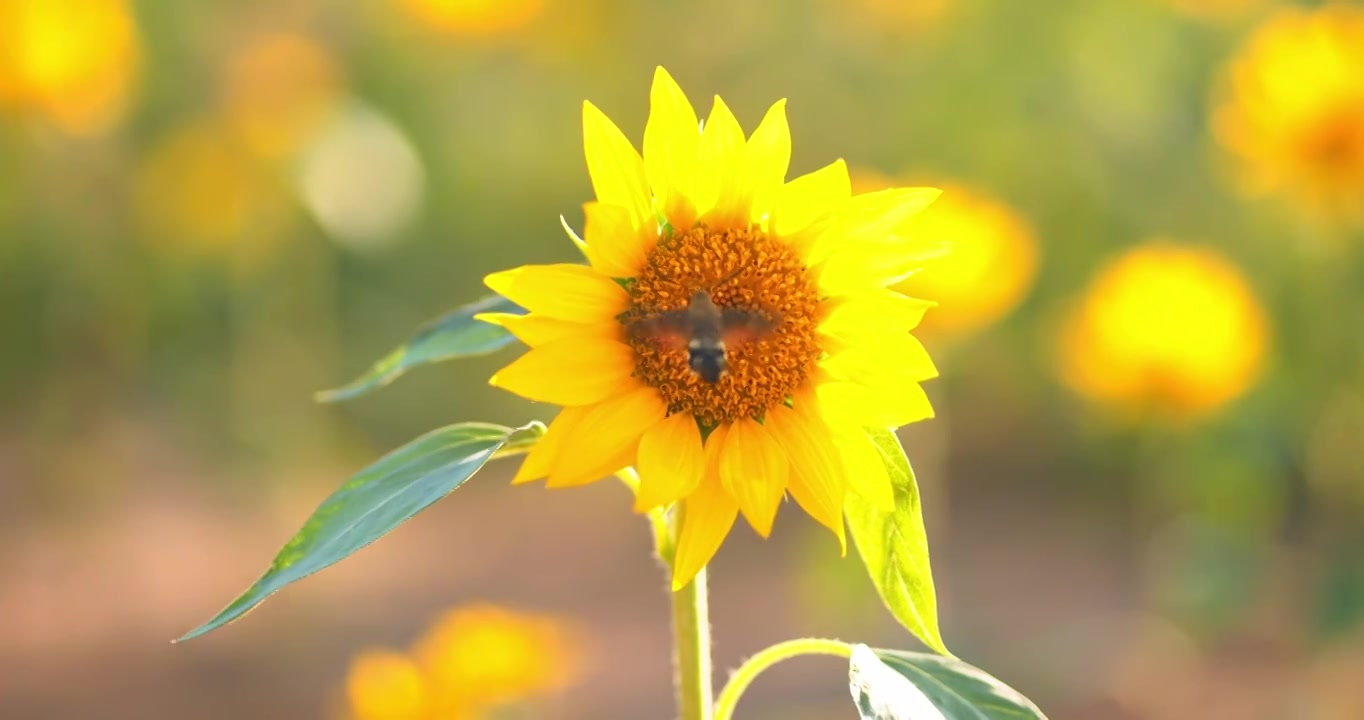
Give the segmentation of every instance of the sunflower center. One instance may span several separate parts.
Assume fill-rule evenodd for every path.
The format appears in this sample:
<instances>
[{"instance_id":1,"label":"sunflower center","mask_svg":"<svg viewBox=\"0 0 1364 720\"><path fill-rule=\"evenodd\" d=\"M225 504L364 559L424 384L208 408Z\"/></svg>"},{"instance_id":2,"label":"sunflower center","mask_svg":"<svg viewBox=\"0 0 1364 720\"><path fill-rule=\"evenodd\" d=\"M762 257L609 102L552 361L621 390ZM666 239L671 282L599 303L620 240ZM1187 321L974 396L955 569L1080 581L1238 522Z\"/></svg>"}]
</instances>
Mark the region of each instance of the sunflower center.
<instances>
[{"instance_id":1,"label":"sunflower center","mask_svg":"<svg viewBox=\"0 0 1364 720\"><path fill-rule=\"evenodd\" d=\"M648 254L644 268L630 285L631 307L621 318L627 326L638 327L664 315L678 321L690 307L686 323L669 322L672 338L649 333L626 333L636 356L635 375L659 391L672 413L689 412L708 427L746 417L760 419L769 408L782 403L806 380L821 352L816 331L818 294L801 261L790 248L755 229L713 230L701 226L662 239ZM729 331L721 336L725 372L713 383L692 368L689 346L712 341L704 327L719 327ZM705 291L722 317L712 313L708 324L692 305L699 291Z\"/></svg>"}]
</instances>

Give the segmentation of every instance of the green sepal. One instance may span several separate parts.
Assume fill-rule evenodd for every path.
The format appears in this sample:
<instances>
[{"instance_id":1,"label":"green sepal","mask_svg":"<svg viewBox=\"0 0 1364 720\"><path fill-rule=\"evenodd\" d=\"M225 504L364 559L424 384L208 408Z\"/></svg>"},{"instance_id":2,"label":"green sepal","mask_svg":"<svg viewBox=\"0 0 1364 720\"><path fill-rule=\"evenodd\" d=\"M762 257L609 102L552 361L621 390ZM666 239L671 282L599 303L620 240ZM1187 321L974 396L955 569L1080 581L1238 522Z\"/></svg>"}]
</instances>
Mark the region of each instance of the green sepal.
<instances>
[{"instance_id":1,"label":"green sepal","mask_svg":"<svg viewBox=\"0 0 1364 720\"><path fill-rule=\"evenodd\" d=\"M483 313L506 313L523 314L525 310L499 295L491 295L476 302L457 309L423 326L409 341L395 349L372 366L366 373L341 387L316 393L315 398L320 402L334 402L352 399L389 384L409 370L418 366L452 359L490 354L511 343L515 338L503 328L474 319L475 315Z\"/></svg>"},{"instance_id":2,"label":"green sepal","mask_svg":"<svg viewBox=\"0 0 1364 720\"><path fill-rule=\"evenodd\" d=\"M849 665L849 684L853 699L863 720L912 720L919 718L940 717L946 720L1047 720L1041 710L1025 696L980 669L956 659L932 654L879 649L873 650L864 645L854 646Z\"/></svg>"},{"instance_id":3,"label":"green sepal","mask_svg":"<svg viewBox=\"0 0 1364 720\"><path fill-rule=\"evenodd\" d=\"M298 533L282 549L262 577L213 618L175 641L186 641L227 624L249 612L277 590L340 561L373 542L460 486L494 457L524 452L536 443L545 432L544 424L534 422L516 429L485 423L462 423L432 431L389 454L355 475L316 509Z\"/></svg>"},{"instance_id":4,"label":"green sepal","mask_svg":"<svg viewBox=\"0 0 1364 720\"><path fill-rule=\"evenodd\" d=\"M918 487L912 470L896 433L882 429L867 429L868 434L882 458L893 489L895 506L892 512L883 511L861 495L850 494L845 501L845 513L854 543L883 602L900 623L929 647L945 655L951 655L942 639L938 622L936 597L929 558L929 553Z\"/></svg>"}]
</instances>

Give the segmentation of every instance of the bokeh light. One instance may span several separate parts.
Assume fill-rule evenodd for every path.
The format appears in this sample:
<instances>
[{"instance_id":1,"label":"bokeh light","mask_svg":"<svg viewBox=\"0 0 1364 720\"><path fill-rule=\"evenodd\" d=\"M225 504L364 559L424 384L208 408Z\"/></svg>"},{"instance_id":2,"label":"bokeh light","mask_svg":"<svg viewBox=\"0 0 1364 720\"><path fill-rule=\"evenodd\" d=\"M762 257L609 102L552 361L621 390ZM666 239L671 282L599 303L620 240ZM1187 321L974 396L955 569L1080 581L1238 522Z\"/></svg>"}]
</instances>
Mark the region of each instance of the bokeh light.
<instances>
[{"instance_id":1,"label":"bokeh light","mask_svg":"<svg viewBox=\"0 0 1364 720\"><path fill-rule=\"evenodd\" d=\"M330 237L351 249L371 249L391 245L414 220L421 208L425 192L425 178L420 159L407 136L392 121L370 108L354 103L340 113L312 139L303 153L298 173L298 186L303 202Z\"/></svg>"}]
</instances>

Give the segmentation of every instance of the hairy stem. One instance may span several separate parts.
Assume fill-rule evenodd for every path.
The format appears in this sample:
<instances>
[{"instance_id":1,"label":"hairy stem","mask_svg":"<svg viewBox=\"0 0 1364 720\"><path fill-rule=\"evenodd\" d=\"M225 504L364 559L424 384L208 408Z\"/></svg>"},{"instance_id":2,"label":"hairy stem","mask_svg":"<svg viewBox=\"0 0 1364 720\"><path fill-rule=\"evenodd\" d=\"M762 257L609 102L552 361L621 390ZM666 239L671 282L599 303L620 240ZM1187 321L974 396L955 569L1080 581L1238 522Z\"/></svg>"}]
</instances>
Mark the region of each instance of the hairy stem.
<instances>
[{"instance_id":1,"label":"hairy stem","mask_svg":"<svg viewBox=\"0 0 1364 720\"><path fill-rule=\"evenodd\" d=\"M711 720L713 699L710 630L708 612L707 577L704 567L688 585L673 593L671 598L675 649L676 692L680 720ZM677 540L683 517L683 508L680 504L671 517L661 507L650 510L648 515L656 553L661 563L671 572ZM616 476L634 493L638 493L640 479L635 469L628 467L617 472Z\"/></svg>"},{"instance_id":2,"label":"hairy stem","mask_svg":"<svg viewBox=\"0 0 1364 720\"><path fill-rule=\"evenodd\" d=\"M710 651L711 647L708 613L706 572L703 568L687 586L672 594L672 599L677 691L679 716L681 720L709 720L712 716L712 679Z\"/></svg>"},{"instance_id":3,"label":"hairy stem","mask_svg":"<svg viewBox=\"0 0 1364 720\"><path fill-rule=\"evenodd\" d=\"M828 655L848 659L852 654L852 646L837 640L810 638L804 638L779 643L763 650L746 660L733 674L716 701L714 720L730 720L741 696L757 676L770 667L784 660L803 655Z\"/></svg>"}]
</instances>

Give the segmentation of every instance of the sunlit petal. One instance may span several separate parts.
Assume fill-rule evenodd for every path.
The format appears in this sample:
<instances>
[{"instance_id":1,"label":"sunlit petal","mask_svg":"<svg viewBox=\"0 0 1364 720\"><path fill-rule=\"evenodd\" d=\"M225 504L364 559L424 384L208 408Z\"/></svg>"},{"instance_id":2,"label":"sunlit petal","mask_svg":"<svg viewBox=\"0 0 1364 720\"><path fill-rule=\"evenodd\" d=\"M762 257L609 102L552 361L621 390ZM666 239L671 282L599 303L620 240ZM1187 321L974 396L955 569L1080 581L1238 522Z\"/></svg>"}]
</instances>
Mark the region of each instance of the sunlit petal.
<instances>
[{"instance_id":1,"label":"sunlit petal","mask_svg":"<svg viewBox=\"0 0 1364 720\"><path fill-rule=\"evenodd\" d=\"M592 267L608 277L617 278L629 278L637 275L644 262L648 239L657 237L657 225L652 223L640 227L633 224L629 211L622 207L595 202L584 204L586 247L586 252Z\"/></svg>"},{"instance_id":2,"label":"sunlit petal","mask_svg":"<svg viewBox=\"0 0 1364 720\"><path fill-rule=\"evenodd\" d=\"M894 388L879 388L875 390L855 382L833 380L818 385L817 391L820 404L824 407L826 416L840 424L884 428L894 428L933 417L935 412L921 386L916 383L910 383Z\"/></svg>"},{"instance_id":3,"label":"sunlit petal","mask_svg":"<svg viewBox=\"0 0 1364 720\"><path fill-rule=\"evenodd\" d=\"M937 370L923 345L913 336L907 333L881 333L874 341L853 346L833 355L821 364L835 376L863 384L875 390L885 389L891 390L907 383L916 383L937 377Z\"/></svg>"},{"instance_id":4,"label":"sunlit petal","mask_svg":"<svg viewBox=\"0 0 1364 720\"><path fill-rule=\"evenodd\" d=\"M745 418L735 422L730 426L721 449L718 468L723 487L737 502L746 519L758 534L764 537L769 535L778 509L785 492L790 466L781 446L757 421Z\"/></svg>"},{"instance_id":5,"label":"sunlit petal","mask_svg":"<svg viewBox=\"0 0 1364 720\"><path fill-rule=\"evenodd\" d=\"M895 230L907 220L927 207L941 195L941 191L935 188L894 188L881 191L854 196L839 213L837 219L823 232L813 245L809 261L818 262L849 244L876 243L892 237Z\"/></svg>"},{"instance_id":6,"label":"sunlit petal","mask_svg":"<svg viewBox=\"0 0 1364 720\"><path fill-rule=\"evenodd\" d=\"M570 337L589 337L607 340L619 340L623 330L619 324L586 323L567 321L539 314L489 313L482 313L472 316L476 320L503 328L523 343L531 347L535 347Z\"/></svg>"},{"instance_id":7,"label":"sunlit petal","mask_svg":"<svg viewBox=\"0 0 1364 720\"><path fill-rule=\"evenodd\" d=\"M566 449L556 461L548 482L549 487L568 486L596 480L620 467L602 468L603 462L610 464L624 452L637 445L642 435L665 416L666 408L655 389L648 387L638 387L633 390L588 407L564 439Z\"/></svg>"},{"instance_id":8,"label":"sunlit petal","mask_svg":"<svg viewBox=\"0 0 1364 720\"><path fill-rule=\"evenodd\" d=\"M785 110L787 100L783 99L773 105L746 144L748 184L752 193L752 205L750 211L750 221L760 223L772 210L788 169L791 155L791 137Z\"/></svg>"},{"instance_id":9,"label":"sunlit petal","mask_svg":"<svg viewBox=\"0 0 1364 720\"><path fill-rule=\"evenodd\" d=\"M713 471L708 471L703 483L683 503L683 521L674 555L672 588L675 593L691 582L699 571L705 567L714 556L735 522L738 512L738 506L734 499L724 490L718 477Z\"/></svg>"},{"instance_id":10,"label":"sunlit petal","mask_svg":"<svg viewBox=\"0 0 1364 720\"><path fill-rule=\"evenodd\" d=\"M638 381L633 378L634 354L630 347L619 342L586 336L571 336L534 347L491 377L490 384L531 400L567 406L591 405L631 389Z\"/></svg>"},{"instance_id":11,"label":"sunlit petal","mask_svg":"<svg viewBox=\"0 0 1364 720\"><path fill-rule=\"evenodd\" d=\"M804 229L817 219L846 203L851 196L851 185L846 163L840 158L826 167L796 178L780 187L778 191L769 226L778 237L788 237Z\"/></svg>"},{"instance_id":12,"label":"sunlit petal","mask_svg":"<svg viewBox=\"0 0 1364 720\"><path fill-rule=\"evenodd\" d=\"M687 496L701 483L706 463L700 431L694 417L687 412L670 416L644 433L639 446L637 468L641 481L635 504L635 510L640 512L662 505L668 505Z\"/></svg>"},{"instance_id":13,"label":"sunlit petal","mask_svg":"<svg viewBox=\"0 0 1364 720\"><path fill-rule=\"evenodd\" d=\"M611 120L590 102L585 102L583 108L584 144L587 166L598 201L604 204L623 207L629 212L632 223L637 227L653 221L650 196L643 160L627 138Z\"/></svg>"},{"instance_id":14,"label":"sunlit petal","mask_svg":"<svg viewBox=\"0 0 1364 720\"><path fill-rule=\"evenodd\" d=\"M528 265L486 276L484 282L489 288L530 311L558 319L579 322L601 322L613 319L628 307L629 295L621 286L606 276L586 266L573 264L555 264L551 265Z\"/></svg>"},{"instance_id":15,"label":"sunlit petal","mask_svg":"<svg viewBox=\"0 0 1364 720\"><path fill-rule=\"evenodd\" d=\"M696 218L695 202L701 134L698 118L692 106L676 82L661 66L655 72L650 98L650 113L644 136L644 157L648 179L655 196L661 203L664 214L675 230L684 231L690 227Z\"/></svg>"},{"instance_id":16,"label":"sunlit petal","mask_svg":"<svg viewBox=\"0 0 1364 720\"><path fill-rule=\"evenodd\" d=\"M819 329L822 333L833 336L858 338L885 333L906 333L917 327L928 309L935 307L936 303L907 296L891 290L879 289L857 295L837 297L826 302L824 318Z\"/></svg>"},{"instance_id":17,"label":"sunlit petal","mask_svg":"<svg viewBox=\"0 0 1364 720\"><path fill-rule=\"evenodd\" d=\"M702 132L700 174L698 180L697 208L709 226L720 229L747 224L752 197L751 190L743 186L746 175L746 156L745 139L739 123L722 99L716 95L713 108Z\"/></svg>"},{"instance_id":18,"label":"sunlit petal","mask_svg":"<svg viewBox=\"0 0 1364 720\"><path fill-rule=\"evenodd\" d=\"M512 481L513 484L521 484L545 478L548 476L564 447L564 439L585 414L586 408L576 407L566 407L551 421L544 436L532 447Z\"/></svg>"}]
</instances>

